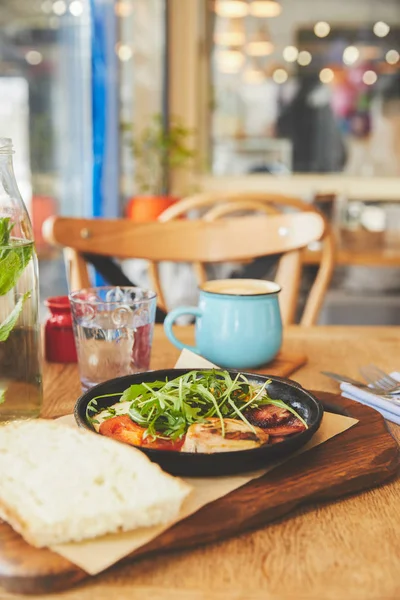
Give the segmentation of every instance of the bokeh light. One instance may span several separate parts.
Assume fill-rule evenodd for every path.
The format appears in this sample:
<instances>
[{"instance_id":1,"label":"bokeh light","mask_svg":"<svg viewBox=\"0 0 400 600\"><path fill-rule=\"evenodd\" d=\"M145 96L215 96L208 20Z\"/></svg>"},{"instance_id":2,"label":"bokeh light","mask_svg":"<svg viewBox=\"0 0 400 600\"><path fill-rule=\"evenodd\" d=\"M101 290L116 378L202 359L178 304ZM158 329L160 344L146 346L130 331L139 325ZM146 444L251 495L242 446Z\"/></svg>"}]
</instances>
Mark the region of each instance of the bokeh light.
<instances>
[{"instance_id":1,"label":"bokeh light","mask_svg":"<svg viewBox=\"0 0 400 600\"><path fill-rule=\"evenodd\" d=\"M331 83L334 79L335 76L333 70L329 68L325 68L320 71L319 77L321 82L326 84Z\"/></svg>"},{"instance_id":2,"label":"bokeh light","mask_svg":"<svg viewBox=\"0 0 400 600\"><path fill-rule=\"evenodd\" d=\"M398 61L399 63L400 56L399 52L397 50L393 49L392 49L388 51L386 55L386 60L388 64L393 65L397 64Z\"/></svg>"},{"instance_id":3,"label":"bokeh light","mask_svg":"<svg viewBox=\"0 0 400 600\"><path fill-rule=\"evenodd\" d=\"M358 48L354 46L349 46L347 47L346 47L343 53L343 62L348 66L352 65L356 63L360 56L360 52Z\"/></svg>"},{"instance_id":4,"label":"bokeh light","mask_svg":"<svg viewBox=\"0 0 400 600\"><path fill-rule=\"evenodd\" d=\"M286 70L282 68L278 68L273 72L272 77L275 82L276 83L281 84L285 83L288 79L288 74Z\"/></svg>"},{"instance_id":5,"label":"bokeh light","mask_svg":"<svg viewBox=\"0 0 400 600\"><path fill-rule=\"evenodd\" d=\"M32 65L36 65L40 64L43 60L43 56L39 51L33 50L29 50L25 55L25 59L28 64Z\"/></svg>"},{"instance_id":6,"label":"bokeh light","mask_svg":"<svg viewBox=\"0 0 400 600\"><path fill-rule=\"evenodd\" d=\"M288 46L284 48L283 53L283 57L286 62L294 62L297 60L299 53L298 49L294 46Z\"/></svg>"},{"instance_id":7,"label":"bokeh light","mask_svg":"<svg viewBox=\"0 0 400 600\"><path fill-rule=\"evenodd\" d=\"M58 16L63 16L66 12L67 8L66 4L64 0L56 0L53 4L52 9L53 13Z\"/></svg>"},{"instance_id":8,"label":"bokeh light","mask_svg":"<svg viewBox=\"0 0 400 600\"><path fill-rule=\"evenodd\" d=\"M298 64L302 66L306 66L310 64L312 60L312 56L310 52L306 51L301 51L298 56L297 60Z\"/></svg>"},{"instance_id":9,"label":"bokeh light","mask_svg":"<svg viewBox=\"0 0 400 600\"><path fill-rule=\"evenodd\" d=\"M328 36L331 30L331 29L330 25L326 22L325 21L321 21L321 22L316 23L314 27L314 32L317 37L323 38Z\"/></svg>"},{"instance_id":10,"label":"bokeh light","mask_svg":"<svg viewBox=\"0 0 400 600\"><path fill-rule=\"evenodd\" d=\"M133 55L133 51L131 47L129 45L120 43L116 45L116 52L118 57L122 62L126 62L130 60L131 59Z\"/></svg>"},{"instance_id":11,"label":"bokeh light","mask_svg":"<svg viewBox=\"0 0 400 600\"><path fill-rule=\"evenodd\" d=\"M378 37L383 37L387 36L390 31L390 26L386 23L382 21L379 21L374 24L373 29L374 34Z\"/></svg>"},{"instance_id":12,"label":"bokeh light","mask_svg":"<svg viewBox=\"0 0 400 600\"><path fill-rule=\"evenodd\" d=\"M371 70L366 70L363 75L362 80L366 85L371 85L375 84L378 78L376 72Z\"/></svg>"}]
</instances>

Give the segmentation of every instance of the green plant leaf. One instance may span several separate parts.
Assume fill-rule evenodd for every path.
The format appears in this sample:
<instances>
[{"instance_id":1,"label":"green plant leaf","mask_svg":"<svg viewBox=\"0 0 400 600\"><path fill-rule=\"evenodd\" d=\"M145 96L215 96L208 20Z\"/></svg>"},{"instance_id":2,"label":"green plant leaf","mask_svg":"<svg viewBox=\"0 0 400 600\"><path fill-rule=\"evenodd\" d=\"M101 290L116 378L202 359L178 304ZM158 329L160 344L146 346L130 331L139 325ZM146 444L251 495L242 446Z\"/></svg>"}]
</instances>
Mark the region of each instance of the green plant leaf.
<instances>
[{"instance_id":1,"label":"green plant leaf","mask_svg":"<svg viewBox=\"0 0 400 600\"><path fill-rule=\"evenodd\" d=\"M13 288L18 278L15 274L19 274L21 271L21 260L17 252L11 251L5 252L0 260L0 295L4 295Z\"/></svg>"},{"instance_id":2,"label":"green plant leaf","mask_svg":"<svg viewBox=\"0 0 400 600\"><path fill-rule=\"evenodd\" d=\"M9 316L0 324L0 342L5 342L8 338L17 321L20 314L22 310L24 303L30 296L31 292L29 291L22 295L17 302Z\"/></svg>"},{"instance_id":3,"label":"green plant leaf","mask_svg":"<svg viewBox=\"0 0 400 600\"><path fill-rule=\"evenodd\" d=\"M189 168L192 164L193 159L197 158L197 154L189 140L196 132L184 126L178 117L172 116L169 121L167 129L161 114L155 114L150 120L147 125L138 132L134 131L130 123L122 122L120 126L126 143L131 150L136 161L135 166L135 179L138 189L143 193L161 194L166 192L168 179L168 171L173 168Z\"/></svg>"},{"instance_id":4,"label":"green plant leaf","mask_svg":"<svg viewBox=\"0 0 400 600\"><path fill-rule=\"evenodd\" d=\"M0 390L0 405L4 403L6 398L5 399L5 395L7 390L6 388Z\"/></svg>"},{"instance_id":5,"label":"green plant leaf","mask_svg":"<svg viewBox=\"0 0 400 600\"><path fill-rule=\"evenodd\" d=\"M10 242L10 234L14 225L8 217L0 219L0 296L5 295L14 287L20 276L31 259L33 252L33 244L9 246Z\"/></svg>"}]
</instances>

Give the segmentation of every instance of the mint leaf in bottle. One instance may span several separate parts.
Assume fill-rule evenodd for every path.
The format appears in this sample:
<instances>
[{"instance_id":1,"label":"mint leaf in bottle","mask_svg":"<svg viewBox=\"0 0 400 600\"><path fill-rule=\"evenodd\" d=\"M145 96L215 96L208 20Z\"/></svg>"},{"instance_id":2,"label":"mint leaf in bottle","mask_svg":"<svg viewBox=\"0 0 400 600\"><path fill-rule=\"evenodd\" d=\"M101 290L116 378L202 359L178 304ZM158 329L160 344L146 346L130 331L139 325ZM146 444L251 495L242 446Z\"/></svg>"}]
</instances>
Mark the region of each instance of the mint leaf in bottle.
<instances>
[{"instance_id":1,"label":"mint leaf in bottle","mask_svg":"<svg viewBox=\"0 0 400 600\"><path fill-rule=\"evenodd\" d=\"M23 308L23 305L26 299L30 297L30 292L26 292L23 296L21 296L12 311L9 315L0 325L0 342L5 342L8 338L17 321L20 314Z\"/></svg>"}]
</instances>

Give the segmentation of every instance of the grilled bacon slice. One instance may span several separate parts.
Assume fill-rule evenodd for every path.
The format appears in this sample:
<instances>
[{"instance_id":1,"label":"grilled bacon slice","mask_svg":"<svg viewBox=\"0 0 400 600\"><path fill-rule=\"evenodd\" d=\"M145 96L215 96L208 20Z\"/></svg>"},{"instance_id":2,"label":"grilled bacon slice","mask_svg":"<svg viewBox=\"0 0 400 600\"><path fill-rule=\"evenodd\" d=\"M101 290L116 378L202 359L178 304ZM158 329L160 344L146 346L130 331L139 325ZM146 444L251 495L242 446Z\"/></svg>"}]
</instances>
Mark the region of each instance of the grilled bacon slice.
<instances>
[{"instance_id":1,"label":"grilled bacon slice","mask_svg":"<svg viewBox=\"0 0 400 600\"><path fill-rule=\"evenodd\" d=\"M293 415L288 421L280 425L264 427L263 430L270 435L279 437L292 435L303 431L306 429L305 425L296 417Z\"/></svg>"},{"instance_id":2,"label":"grilled bacon slice","mask_svg":"<svg viewBox=\"0 0 400 600\"><path fill-rule=\"evenodd\" d=\"M289 421L292 415L292 413L286 409L270 404L271 405L265 405L258 408L253 408L247 411L245 415L249 422L254 425L263 428L273 427Z\"/></svg>"},{"instance_id":3,"label":"grilled bacon slice","mask_svg":"<svg viewBox=\"0 0 400 600\"><path fill-rule=\"evenodd\" d=\"M263 429L267 433L272 436L278 437L290 435L301 432L306 428L303 423L288 410L274 405L266 405L261 407L248 410L245 415L248 421L252 424Z\"/></svg>"}]
</instances>

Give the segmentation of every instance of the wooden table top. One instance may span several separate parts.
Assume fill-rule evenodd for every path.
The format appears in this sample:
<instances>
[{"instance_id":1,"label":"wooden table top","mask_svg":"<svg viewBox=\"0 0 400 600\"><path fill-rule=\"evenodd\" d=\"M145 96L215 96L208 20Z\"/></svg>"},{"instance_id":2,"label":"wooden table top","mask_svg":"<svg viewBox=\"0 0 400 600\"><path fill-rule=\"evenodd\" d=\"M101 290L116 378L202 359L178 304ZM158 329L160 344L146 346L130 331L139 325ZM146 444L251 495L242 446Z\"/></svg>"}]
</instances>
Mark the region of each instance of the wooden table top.
<instances>
[{"instance_id":1,"label":"wooden table top","mask_svg":"<svg viewBox=\"0 0 400 600\"><path fill-rule=\"evenodd\" d=\"M336 231L336 241L335 266L351 266L396 267L400 267L400 254L399 235L392 234L392 242L385 238L384 232L377 232L355 231L357 232ZM306 249L303 254L303 264L310 264L319 265L321 260L321 251Z\"/></svg>"},{"instance_id":2,"label":"wooden table top","mask_svg":"<svg viewBox=\"0 0 400 600\"><path fill-rule=\"evenodd\" d=\"M143 600L149 598L160 600L331 600L339 598L349 600L394 600L400 597L399 557L400 553L400 529L399 520L400 482L399 478L391 483L354 497L294 512L291 517L264 528L229 540L193 550L139 560L136 564L116 567L67 592L48 595L47 599L78 600ZM330 370L356 377L359 366L373 362L388 371L399 368L400 327L320 327L302 328L294 326L285 331L284 348L307 353L308 363L292 376L307 388L338 392L338 385L320 374L320 370ZM44 416L55 417L71 413L80 389L76 365L48 365L45 370L45 395ZM166 339L161 326L157 326L154 340L152 368L172 367L180 353ZM178 335L183 341L192 342L193 330L189 327L181 327ZM400 443L400 427L389 424L392 433ZM0 592L0 599L23 597Z\"/></svg>"},{"instance_id":3,"label":"wooden table top","mask_svg":"<svg viewBox=\"0 0 400 600\"><path fill-rule=\"evenodd\" d=\"M377 247L369 249L361 249L338 246L335 255L335 266L358 266L381 267L400 267L400 249L382 248ZM303 263L311 265L319 265L321 260L321 255L320 251L313 251L308 249L304 251L303 258Z\"/></svg>"}]
</instances>

